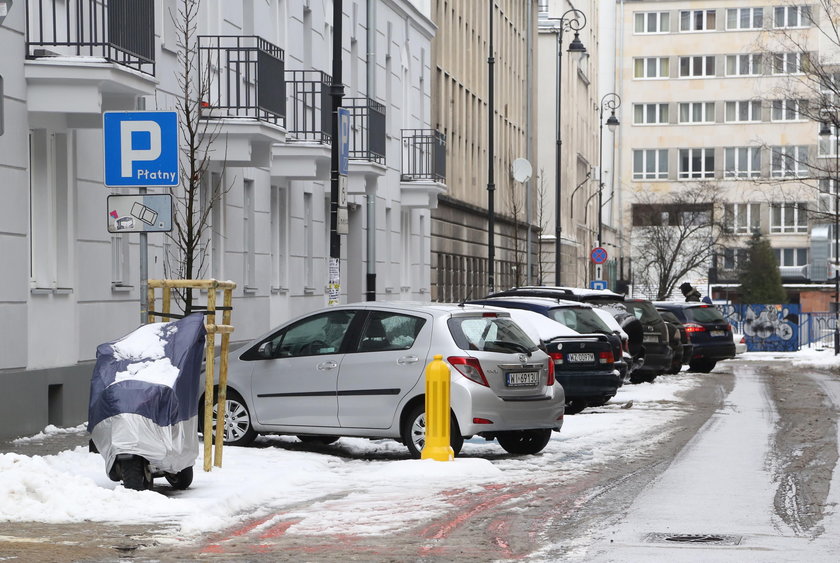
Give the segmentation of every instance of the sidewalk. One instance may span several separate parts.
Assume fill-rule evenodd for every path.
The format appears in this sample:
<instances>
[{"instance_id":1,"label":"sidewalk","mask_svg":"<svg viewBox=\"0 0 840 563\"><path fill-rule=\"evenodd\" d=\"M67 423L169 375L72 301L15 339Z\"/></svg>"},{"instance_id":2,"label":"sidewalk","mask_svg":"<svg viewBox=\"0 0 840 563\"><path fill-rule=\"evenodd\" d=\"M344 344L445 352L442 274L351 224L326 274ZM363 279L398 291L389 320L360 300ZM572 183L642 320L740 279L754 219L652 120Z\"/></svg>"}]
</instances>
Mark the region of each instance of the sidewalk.
<instances>
[{"instance_id":1,"label":"sidewalk","mask_svg":"<svg viewBox=\"0 0 840 563\"><path fill-rule=\"evenodd\" d=\"M85 424L70 428L58 428L50 425L42 432L34 436L8 440L0 441L0 454L9 453L15 453L28 456L38 456L53 455L66 450L72 450L80 446L88 447L89 436Z\"/></svg>"}]
</instances>

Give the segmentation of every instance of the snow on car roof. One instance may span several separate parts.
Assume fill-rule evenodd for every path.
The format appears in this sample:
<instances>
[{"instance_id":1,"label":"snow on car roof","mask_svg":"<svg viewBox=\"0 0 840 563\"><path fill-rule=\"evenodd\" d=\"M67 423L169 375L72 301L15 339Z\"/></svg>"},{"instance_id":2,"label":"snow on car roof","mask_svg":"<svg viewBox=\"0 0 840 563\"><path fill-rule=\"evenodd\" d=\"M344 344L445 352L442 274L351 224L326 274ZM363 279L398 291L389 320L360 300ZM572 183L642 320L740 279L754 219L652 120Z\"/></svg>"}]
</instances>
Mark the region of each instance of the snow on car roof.
<instances>
[{"instance_id":1,"label":"snow on car roof","mask_svg":"<svg viewBox=\"0 0 840 563\"><path fill-rule=\"evenodd\" d=\"M505 309L511 317L536 344L562 336L579 336L579 333L537 312L518 309Z\"/></svg>"}]
</instances>

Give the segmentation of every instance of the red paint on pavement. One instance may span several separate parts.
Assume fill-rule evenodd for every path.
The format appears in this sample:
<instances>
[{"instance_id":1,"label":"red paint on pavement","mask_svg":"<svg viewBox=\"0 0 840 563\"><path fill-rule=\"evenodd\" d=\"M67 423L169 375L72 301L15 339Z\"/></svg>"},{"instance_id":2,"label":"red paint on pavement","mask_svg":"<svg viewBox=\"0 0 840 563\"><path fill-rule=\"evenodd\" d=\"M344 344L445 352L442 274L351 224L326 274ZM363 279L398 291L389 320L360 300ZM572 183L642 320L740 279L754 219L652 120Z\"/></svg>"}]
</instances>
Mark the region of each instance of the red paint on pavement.
<instances>
[{"instance_id":1,"label":"red paint on pavement","mask_svg":"<svg viewBox=\"0 0 840 563\"><path fill-rule=\"evenodd\" d=\"M296 520L291 520L280 523L271 527L259 536L262 539L275 538L284 535L287 530L293 525L302 521L302 519L294 519Z\"/></svg>"}]
</instances>

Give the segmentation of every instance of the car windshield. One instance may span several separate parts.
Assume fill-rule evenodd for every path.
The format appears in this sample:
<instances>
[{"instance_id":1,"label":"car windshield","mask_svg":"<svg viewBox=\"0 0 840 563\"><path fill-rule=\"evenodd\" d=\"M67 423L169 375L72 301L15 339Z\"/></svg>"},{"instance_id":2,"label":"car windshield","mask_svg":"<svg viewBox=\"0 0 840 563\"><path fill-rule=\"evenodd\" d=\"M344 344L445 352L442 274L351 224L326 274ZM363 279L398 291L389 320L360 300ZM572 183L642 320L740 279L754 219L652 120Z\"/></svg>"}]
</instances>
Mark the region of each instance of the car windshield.
<instances>
[{"instance_id":1,"label":"car windshield","mask_svg":"<svg viewBox=\"0 0 840 563\"><path fill-rule=\"evenodd\" d=\"M612 331L593 310L585 307L564 307L548 310L548 317L580 333L608 333Z\"/></svg>"},{"instance_id":2,"label":"car windshield","mask_svg":"<svg viewBox=\"0 0 840 563\"><path fill-rule=\"evenodd\" d=\"M638 319L642 322L651 323L661 322L661 317L652 304L647 302L628 301L624 303L627 305L629 311Z\"/></svg>"},{"instance_id":3,"label":"car windshield","mask_svg":"<svg viewBox=\"0 0 840 563\"><path fill-rule=\"evenodd\" d=\"M681 324L678 318L672 312L665 310L658 310L659 313L663 320L676 324Z\"/></svg>"},{"instance_id":4,"label":"car windshield","mask_svg":"<svg viewBox=\"0 0 840 563\"><path fill-rule=\"evenodd\" d=\"M450 332L459 348L465 350L509 353L534 351L538 348L527 335L514 321L507 317L454 317L449 319L448 324Z\"/></svg>"},{"instance_id":5,"label":"car windshield","mask_svg":"<svg viewBox=\"0 0 840 563\"><path fill-rule=\"evenodd\" d=\"M725 322L720 312L715 307L700 307L689 307L685 309L685 313L688 319L693 321L702 323L705 322Z\"/></svg>"}]
</instances>

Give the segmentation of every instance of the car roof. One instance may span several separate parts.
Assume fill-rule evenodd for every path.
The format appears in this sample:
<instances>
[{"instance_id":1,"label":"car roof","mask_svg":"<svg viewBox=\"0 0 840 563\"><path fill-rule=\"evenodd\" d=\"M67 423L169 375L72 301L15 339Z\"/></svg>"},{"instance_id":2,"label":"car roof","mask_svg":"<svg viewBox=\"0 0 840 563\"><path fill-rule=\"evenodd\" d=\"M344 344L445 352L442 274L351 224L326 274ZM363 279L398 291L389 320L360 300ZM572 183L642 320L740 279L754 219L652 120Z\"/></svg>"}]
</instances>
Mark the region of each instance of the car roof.
<instances>
[{"instance_id":1,"label":"car roof","mask_svg":"<svg viewBox=\"0 0 840 563\"><path fill-rule=\"evenodd\" d=\"M623 298L623 294L616 293L610 290L603 290L580 288L561 286L549 286L522 286L514 287L506 291L525 290L543 291L550 292L564 293L571 295L582 297L600 297Z\"/></svg>"},{"instance_id":2,"label":"car roof","mask_svg":"<svg viewBox=\"0 0 840 563\"><path fill-rule=\"evenodd\" d=\"M488 304L491 302L499 302L518 303L543 306L547 309L559 307L574 307L593 308L590 304L583 302L559 298L540 296L533 296L512 295L508 296L487 297L487 298L470 301L467 303L481 303Z\"/></svg>"},{"instance_id":3,"label":"car roof","mask_svg":"<svg viewBox=\"0 0 840 563\"><path fill-rule=\"evenodd\" d=\"M689 302L667 301L654 301L654 306L668 309L679 308L700 308L705 307L707 308L715 306L702 302Z\"/></svg>"},{"instance_id":4,"label":"car roof","mask_svg":"<svg viewBox=\"0 0 840 563\"><path fill-rule=\"evenodd\" d=\"M332 307L339 310L348 309L386 309L407 312L425 312L437 317L449 315L478 314L485 312L481 305L458 303L445 303L410 301L364 301L362 302L349 303ZM493 311L503 314L500 316L507 316L507 310L500 309L499 311ZM307 316L318 311L314 311L302 316ZM330 308L324 308L319 311L325 311Z\"/></svg>"}]
</instances>

